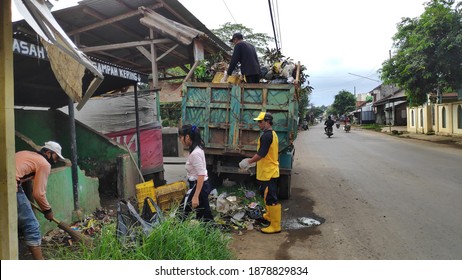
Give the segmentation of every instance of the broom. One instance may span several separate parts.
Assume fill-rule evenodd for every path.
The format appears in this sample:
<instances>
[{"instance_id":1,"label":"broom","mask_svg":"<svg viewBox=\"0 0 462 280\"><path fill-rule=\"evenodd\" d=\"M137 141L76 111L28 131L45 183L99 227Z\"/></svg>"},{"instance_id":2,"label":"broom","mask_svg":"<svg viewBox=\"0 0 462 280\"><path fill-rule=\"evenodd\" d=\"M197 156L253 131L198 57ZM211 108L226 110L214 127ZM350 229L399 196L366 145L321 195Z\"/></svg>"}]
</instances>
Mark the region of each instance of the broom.
<instances>
[{"instance_id":1,"label":"broom","mask_svg":"<svg viewBox=\"0 0 462 280\"><path fill-rule=\"evenodd\" d=\"M60 229L61 229L68 233L75 242L81 242L87 246L91 246L92 244L92 239L91 239L84 235L76 231L71 229L67 224L54 218L53 219L52 221L56 223ZM39 211L39 212L43 213L43 212L36 204L32 203L31 202L32 207Z\"/></svg>"}]
</instances>

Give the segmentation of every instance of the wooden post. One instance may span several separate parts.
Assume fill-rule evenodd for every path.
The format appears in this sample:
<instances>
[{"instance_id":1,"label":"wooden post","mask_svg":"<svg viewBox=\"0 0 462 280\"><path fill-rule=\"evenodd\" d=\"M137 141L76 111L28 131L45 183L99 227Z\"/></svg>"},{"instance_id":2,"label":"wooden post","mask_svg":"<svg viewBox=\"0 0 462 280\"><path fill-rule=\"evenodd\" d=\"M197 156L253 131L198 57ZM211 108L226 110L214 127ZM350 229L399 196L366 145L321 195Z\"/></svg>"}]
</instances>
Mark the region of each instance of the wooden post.
<instances>
[{"instance_id":1,"label":"wooden post","mask_svg":"<svg viewBox=\"0 0 462 280\"><path fill-rule=\"evenodd\" d=\"M0 237L0 259L4 260L11 259L18 259L17 206L16 194L15 163L15 144L14 99L14 86L12 41L12 29L11 0L0 1L0 70Z\"/></svg>"},{"instance_id":2,"label":"wooden post","mask_svg":"<svg viewBox=\"0 0 462 280\"><path fill-rule=\"evenodd\" d=\"M159 89L158 77L157 58L157 54L156 49L154 43L150 43L151 51L151 60L152 80L152 84L150 88L151 90L158 89L155 91L156 97L155 96L156 101L156 105L155 112L157 119L157 121L161 122L160 109L160 97L158 87ZM153 40L154 38L154 31L151 27L150 30L150 39Z\"/></svg>"}]
</instances>

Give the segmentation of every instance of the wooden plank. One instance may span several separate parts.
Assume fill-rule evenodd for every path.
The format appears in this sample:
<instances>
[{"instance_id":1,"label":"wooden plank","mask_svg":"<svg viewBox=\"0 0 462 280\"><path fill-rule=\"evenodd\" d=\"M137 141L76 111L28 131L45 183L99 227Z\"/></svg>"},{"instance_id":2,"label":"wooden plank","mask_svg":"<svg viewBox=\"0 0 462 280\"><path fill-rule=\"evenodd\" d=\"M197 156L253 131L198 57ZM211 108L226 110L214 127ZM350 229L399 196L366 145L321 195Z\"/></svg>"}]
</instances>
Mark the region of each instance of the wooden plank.
<instances>
[{"instance_id":1,"label":"wooden plank","mask_svg":"<svg viewBox=\"0 0 462 280\"><path fill-rule=\"evenodd\" d=\"M91 52L103 51L108 50L127 48L140 46L154 44L158 44L173 43L173 41L169 39L154 39L152 40L145 40L129 42L114 44L105 45L90 47L81 47L80 50L86 53Z\"/></svg>"}]
</instances>

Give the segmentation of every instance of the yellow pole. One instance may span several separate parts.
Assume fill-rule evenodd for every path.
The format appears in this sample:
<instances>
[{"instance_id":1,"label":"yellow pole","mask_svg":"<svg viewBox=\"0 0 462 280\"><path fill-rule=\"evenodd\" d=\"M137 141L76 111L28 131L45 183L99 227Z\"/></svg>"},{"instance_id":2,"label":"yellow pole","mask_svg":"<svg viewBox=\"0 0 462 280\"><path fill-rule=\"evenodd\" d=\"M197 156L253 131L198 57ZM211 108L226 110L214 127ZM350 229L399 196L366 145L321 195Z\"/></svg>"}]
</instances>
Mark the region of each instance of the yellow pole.
<instances>
[{"instance_id":1,"label":"yellow pole","mask_svg":"<svg viewBox=\"0 0 462 280\"><path fill-rule=\"evenodd\" d=\"M14 113L14 85L13 64L12 41L12 25L11 4L10 0L0 1L0 103L0 238L0 257L2 260L13 259L18 259L17 214L16 188L15 169L15 136Z\"/></svg>"}]
</instances>

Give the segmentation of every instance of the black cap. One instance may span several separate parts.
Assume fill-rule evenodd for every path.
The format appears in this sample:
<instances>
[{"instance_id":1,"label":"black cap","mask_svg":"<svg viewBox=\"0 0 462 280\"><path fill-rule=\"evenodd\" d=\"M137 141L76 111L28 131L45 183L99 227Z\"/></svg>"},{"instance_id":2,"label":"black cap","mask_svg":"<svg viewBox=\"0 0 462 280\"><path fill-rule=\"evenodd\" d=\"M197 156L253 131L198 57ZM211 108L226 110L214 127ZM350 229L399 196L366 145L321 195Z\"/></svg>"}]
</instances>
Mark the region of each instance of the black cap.
<instances>
[{"instance_id":1,"label":"black cap","mask_svg":"<svg viewBox=\"0 0 462 280\"><path fill-rule=\"evenodd\" d=\"M272 121L273 119L273 117L271 113L267 112L266 113L264 117L264 120L268 121Z\"/></svg>"},{"instance_id":2,"label":"black cap","mask_svg":"<svg viewBox=\"0 0 462 280\"><path fill-rule=\"evenodd\" d=\"M268 121L272 121L273 119L273 117L271 113L267 112L260 112L258 116L255 118L253 119L256 121L261 121L263 120Z\"/></svg>"},{"instance_id":3,"label":"black cap","mask_svg":"<svg viewBox=\"0 0 462 280\"><path fill-rule=\"evenodd\" d=\"M231 42L235 39L243 40L243 35L240 33L234 33L232 37L229 41L230 42Z\"/></svg>"}]
</instances>

